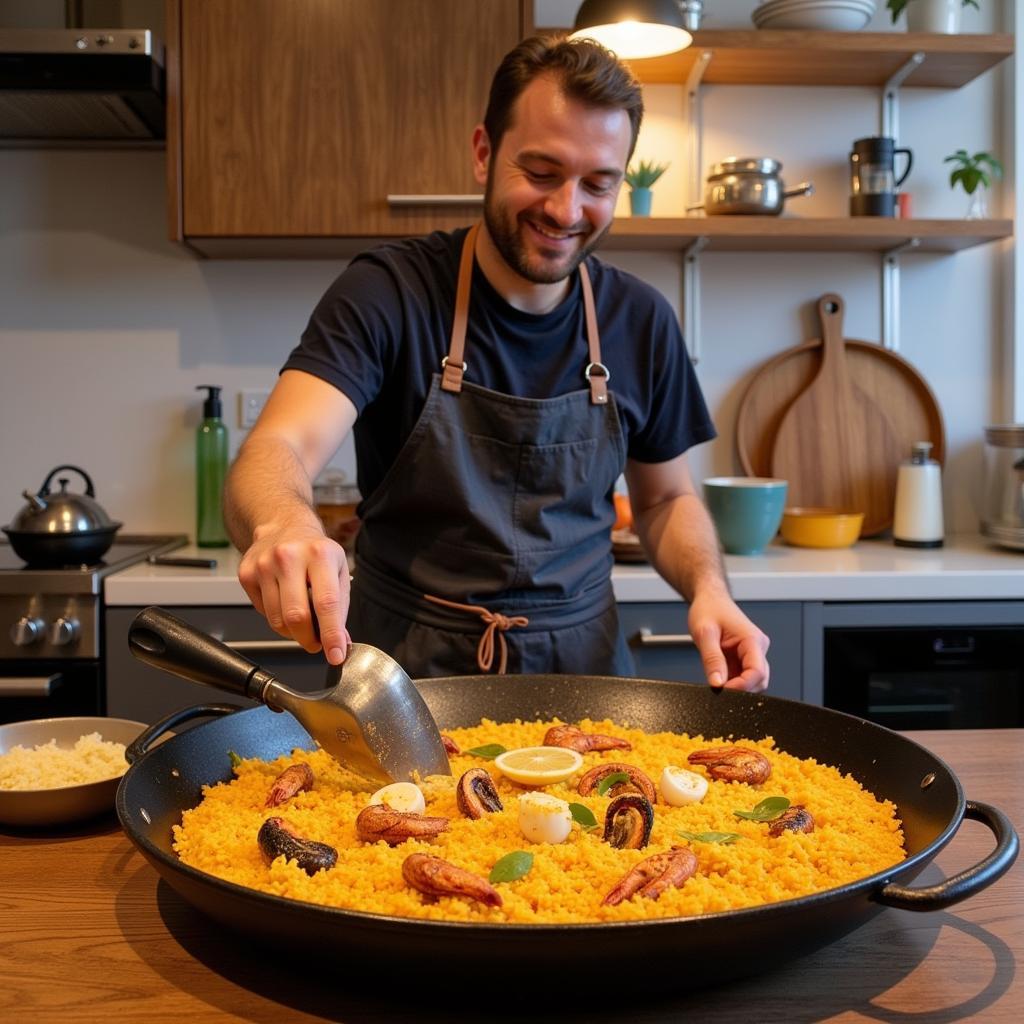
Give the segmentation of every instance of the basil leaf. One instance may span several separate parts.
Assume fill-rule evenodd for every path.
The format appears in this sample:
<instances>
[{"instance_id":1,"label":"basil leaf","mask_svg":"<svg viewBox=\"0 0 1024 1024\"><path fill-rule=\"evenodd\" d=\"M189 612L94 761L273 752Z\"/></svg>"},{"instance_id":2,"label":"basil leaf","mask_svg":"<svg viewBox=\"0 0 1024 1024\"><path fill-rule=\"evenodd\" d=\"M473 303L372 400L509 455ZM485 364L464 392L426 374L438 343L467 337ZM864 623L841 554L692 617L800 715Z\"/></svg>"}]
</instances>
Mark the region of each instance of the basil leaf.
<instances>
[{"instance_id":1,"label":"basil leaf","mask_svg":"<svg viewBox=\"0 0 1024 1024\"><path fill-rule=\"evenodd\" d=\"M734 815L743 819L762 822L770 821L776 818L790 806L790 799L780 796L763 798L751 811L744 811L734 810Z\"/></svg>"},{"instance_id":2,"label":"basil leaf","mask_svg":"<svg viewBox=\"0 0 1024 1024\"><path fill-rule=\"evenodd\" d=\"M468 749L465 753L486 759L493 759L501 754L506 752L506 748L499 744L487 744L474 748Z\"/></svg>"},{"instance_id":3,"label":"basil leaf","mask_svg":"<svg viewBox=\"0 0 1024 1024\"><path fill-rule=\"evenodd\" d=\"M583 828L587 829L596 828L598 823L596 818L592 811L584 805L579 803L570 803L569 807L573 820L580 824Z\"/></svg>"},{"instance_id":4,"label":"basil leaf","mask_svg":"<svg viewBox=\"0 0 1024 1024\"><path fill-rule=\"evenodd\" d=\"M242 763L243 759L234 751L229 749L227 753L229 757L232 770L237 769Z\"/></svg>"},{"instance_id":5,"label":"basil leaf","mask_svg":"<svg viewBox=\"0 0 1024 1024\"><path fill-rule=\"evenodd\" d=\"M611 788L619 783L629 781L629 777L627 773L623 772L612 772L601 780L597 788L598 795L603 795Z\"/></svg>"},{"instance_id":6,"label":"basil leaf","mask_svg":"<svg viewBox=\"0 0 1024 1024\"><path fill-rule=\"evenodd\" d=\"M742 838L740 834L713 831L701 833L694 833L681 830L677 830L677 835L694 842L698 842L728 844L734 843L737 839Z\"/></svg>"},{"instance_id":7,"label":"basil leaf","mask_svg":"<svg viewBox=\"0 0 1024 1024\"><path fill-rule=\"evenodd\" d=\"M491 883L511 882L523 877L531 869L534 857L532 853L524 851L515 851L504 856L497 861L492 868L488 878Z\"/></svg>"}]
</instances>

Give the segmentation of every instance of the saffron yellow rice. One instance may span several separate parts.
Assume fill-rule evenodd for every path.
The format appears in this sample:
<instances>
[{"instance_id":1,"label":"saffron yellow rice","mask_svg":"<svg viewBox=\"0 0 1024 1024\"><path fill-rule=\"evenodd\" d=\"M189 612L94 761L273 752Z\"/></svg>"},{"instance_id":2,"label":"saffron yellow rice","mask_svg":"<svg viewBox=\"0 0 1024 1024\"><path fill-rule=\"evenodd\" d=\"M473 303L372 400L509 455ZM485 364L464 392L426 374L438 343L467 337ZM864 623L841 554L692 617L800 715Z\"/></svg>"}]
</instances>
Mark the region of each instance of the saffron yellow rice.
<instances>
[{"instance_id":1,"label":"saffron yellow rice","mask_svg":"<svg viewBox=\"0 0 1024 1024\"><path fill-rule=\"evenodd\" d=\"M651 734L605 721L579 721L582 730L626 738L634 749L585 754L581 770L564 782L544 787L544 792L589 807L599 824L589 832L574 822L569 839L558 845L529 843L518 828L518 796L528 790L500 776L492 762L465 753L451 757L452 777L432 776L420 782L426 798L426 814L448 817L450 829L428 841L410 840L395 847L359 841L354 823L374 788L344 770L324 751L299 751L271 762L243 760L231 781L204 788L203 800L174 827L174 848L184 863L220 878L274 895L323 905L404 917L454 921L520 924L605 922L700 915L796 898L856 881L904 860L903 835L894 804L876 798L852 777L814 759L799 759L776 748L773 739L708 738L663 732ZM643 770L656 785L666 764L687 767L687 755L696 750L735 743L762 751L771 762L772 776L761 786L712 780L702 802L675 808L658 801L649 845L641 850L617 850L601 839L608 796L576 794L578 778L603 761L627 762ZM532 869L517 881L496 884L504 906L491 908L462 897L430 898L409 887L402 878L401 863L414 851L434 855L485 878L499 858L518 849L534 854ZM699 859L699 872L679 889L669 889L656 900L636 896L616 906L602 906L602 898L637 862L675 845L690 845ZM281 816L303 837L332 845L339 851L336 867L311 876L281 856L267 866L255 840L262 822L271 815ZM485 719L479 726L448 731L463 751L491 743L513 748L541 745L551 722L496 723ZM736 818L733 810L749 810L766 796L782 796L809 809L816 825L812 834L785 832L778 838L769 837L767 824ZM478 766L490 770L505 809L474 821L460 815L454 785L463 772ZM308 761L315 775L314 787L269 810L263 806L272 782L283 769L296 761ZM677 832L732 832L742 837L730 845L682 839Z\"/></svg>"}]
</instances>

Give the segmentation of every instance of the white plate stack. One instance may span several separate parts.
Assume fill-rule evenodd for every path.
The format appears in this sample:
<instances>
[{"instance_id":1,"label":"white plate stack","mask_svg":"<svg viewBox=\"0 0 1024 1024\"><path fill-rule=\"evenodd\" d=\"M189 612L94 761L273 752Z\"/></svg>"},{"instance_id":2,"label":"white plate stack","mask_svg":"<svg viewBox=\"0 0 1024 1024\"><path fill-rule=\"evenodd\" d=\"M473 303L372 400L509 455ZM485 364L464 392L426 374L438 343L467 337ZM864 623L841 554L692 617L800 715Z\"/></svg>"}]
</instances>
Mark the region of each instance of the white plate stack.
<instances>
[{"instance_id":1,"label":"white plate stack","mask_svg":"<svg viewBox=\"0 0 1024 1024\"><path fill-rule=\"evenodd\" d=\"M876 9L876 0L767 0L753 10L752 20L759 29L806 29L832 31L857 31L863 29L871 19Z\"/></svg>"}]
</instances>

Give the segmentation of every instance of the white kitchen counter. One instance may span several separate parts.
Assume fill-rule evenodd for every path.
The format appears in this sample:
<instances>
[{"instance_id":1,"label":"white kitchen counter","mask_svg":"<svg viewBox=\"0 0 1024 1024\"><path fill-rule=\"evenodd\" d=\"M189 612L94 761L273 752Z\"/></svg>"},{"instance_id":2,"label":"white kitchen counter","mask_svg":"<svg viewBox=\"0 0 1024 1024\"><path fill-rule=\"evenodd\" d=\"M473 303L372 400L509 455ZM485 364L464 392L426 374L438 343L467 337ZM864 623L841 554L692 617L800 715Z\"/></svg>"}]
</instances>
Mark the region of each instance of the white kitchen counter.
<instances>
[{"instance_id":1,"label":"white kitchen counter","mask_svg":"<svg viewBox=\"0 0 1024 1024\"><path fill-rule=\"evenodd\" d=\"M1024 599L1024 552L1001 549L972 533L948 537L944 548L927 550L896 547L890 540L863 540L849 549L829 550L800 549L776 542L760 556L726 556L726 566L735 599L742 601L840 601ZM203 550L188 546L171 553L176 556L213 557L218 563L215 569L195 569L138 565L105 578L106 605L123 606L160 605L244 605L250 603L237 579L239 555L233 548ZM676 600L676 593L648 566L619 566L612 572L616 599L625 602Z\"/></svg>"}]
</instances>

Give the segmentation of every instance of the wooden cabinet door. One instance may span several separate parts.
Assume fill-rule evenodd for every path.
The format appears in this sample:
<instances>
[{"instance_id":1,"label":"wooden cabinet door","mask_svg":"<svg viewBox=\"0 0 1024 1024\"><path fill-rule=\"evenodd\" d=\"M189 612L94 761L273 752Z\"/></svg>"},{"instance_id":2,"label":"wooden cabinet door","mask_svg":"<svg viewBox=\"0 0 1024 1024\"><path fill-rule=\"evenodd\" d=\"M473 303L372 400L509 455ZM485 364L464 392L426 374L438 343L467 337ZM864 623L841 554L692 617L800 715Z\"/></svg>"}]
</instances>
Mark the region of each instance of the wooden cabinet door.
<instances>
[{"instance_id":1,"label":"wooden cabinet door","mask_svg":"<svg viewBox=\"0 0 1024 1024\"><path fill-rule=\"evenodd\" d=\"M502 56L520 39L525 26L520 0L180 0L180 87L182 230L185 237L305 237L411 234L469 221L475 208L389 207L388 194L468 194L481 192L472 177L470 140L473 127L482 119L491 77Z\"/></svg>"}]
</instances>

